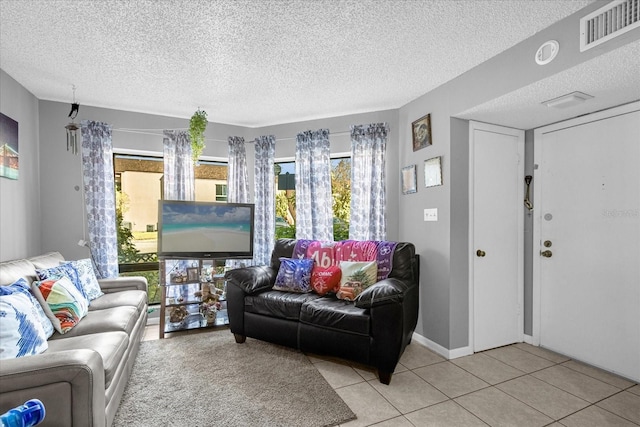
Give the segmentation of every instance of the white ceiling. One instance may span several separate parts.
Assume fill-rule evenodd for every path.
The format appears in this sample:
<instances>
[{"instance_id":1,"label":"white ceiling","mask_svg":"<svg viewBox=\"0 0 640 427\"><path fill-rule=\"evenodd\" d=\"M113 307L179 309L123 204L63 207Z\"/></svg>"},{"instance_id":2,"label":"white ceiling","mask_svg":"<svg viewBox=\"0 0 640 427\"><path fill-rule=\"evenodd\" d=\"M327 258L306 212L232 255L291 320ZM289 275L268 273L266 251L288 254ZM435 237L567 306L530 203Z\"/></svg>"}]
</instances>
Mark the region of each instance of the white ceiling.
<instances>
[{"instance_id":1,"label":"white ceiling","mask_svg":"<svg viewBox=\"0 0 640 427\"><path fill-rule=\"evenodd\" d=\"M71 103L75 84L77 103L87 105L187 118L199 107L207 111L210 121L250 127L256 127L400 107L439 86L589 4L593 0L341 0L268 0L262 1L148 0L128 1L106 0L38 0L28 1L0 0L0 67L40 99ZM539 106L541 93L556 97L565 82L584 78L585 70L575 69L547 80L462 114L466 117L491 121L495 112L513 111L506 124L517 123L523 98ZM593 95L602 86L591 77L580 89ZM599 65L613 67L604 56L582 66ZM638 64L638 55L626 55L623 66ZM638 72L624 81L627 86L638 81ZM544 123L546 111L532 113ZM616 87L617 91L628 95L630 87Z\"/></svg>"}]
</instances>

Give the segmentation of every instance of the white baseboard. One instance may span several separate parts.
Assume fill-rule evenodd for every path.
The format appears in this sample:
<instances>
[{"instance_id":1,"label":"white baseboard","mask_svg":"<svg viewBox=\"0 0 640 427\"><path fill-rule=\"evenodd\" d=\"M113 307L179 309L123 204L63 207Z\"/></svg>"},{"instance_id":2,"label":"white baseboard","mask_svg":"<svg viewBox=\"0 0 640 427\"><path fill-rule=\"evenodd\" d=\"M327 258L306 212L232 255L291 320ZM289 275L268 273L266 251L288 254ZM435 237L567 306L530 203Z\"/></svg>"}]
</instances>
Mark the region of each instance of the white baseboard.
<instances>
[{"instance_id":1,"label":"white baseboard","mask_svg":"<svg viewBox=\"0 0 640 427\"><path fill-rule=\"evenodd\" d=\"M470 347L463 347L450 350L430 340L419 334L414 332L412 336L412 340L414 340L420 344L424 346L447 359L452 359L473 354L473 352Z\"/></svg>"},{"instance_id":2,"label":"white baseboard","mask_svg":"<svg viewBox=\"0 0 640 427\"><path fill-rule=\"evenodd\" d=\"M524 334L523 337L524 342L531 345L537 345L539 344L535 343L534 337L530 335Z\"/></svg>"}]
</instances>

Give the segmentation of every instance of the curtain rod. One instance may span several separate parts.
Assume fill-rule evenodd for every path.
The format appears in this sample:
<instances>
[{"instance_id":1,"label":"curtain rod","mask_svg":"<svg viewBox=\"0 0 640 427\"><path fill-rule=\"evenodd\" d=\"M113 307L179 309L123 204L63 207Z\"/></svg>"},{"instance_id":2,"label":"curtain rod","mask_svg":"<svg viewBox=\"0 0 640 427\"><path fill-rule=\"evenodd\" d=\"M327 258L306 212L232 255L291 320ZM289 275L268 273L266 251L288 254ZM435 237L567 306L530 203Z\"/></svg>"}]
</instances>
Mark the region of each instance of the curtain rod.
<instances>
[{"instance_id":1,"label":"curtain rod","mask_svg":"<svg viewBox=\"0 0 640 427\"><path fill-rule=\"evenodd\" d=\"M141 134L155 136L163 136L163 134L158 132L162 132L167 129L145 129L123 128L114 128L111 130L120 132ZM341 132L330 133L330 136L335 136L350 135L351 131L339 131ZM280 138L276 137L276 141L282 141L297 140L297 135L296 137ZM206 141L224 142L225 144L228 140L217 139L213 138L205 138ZM186 128L175 128L174 130L189 130ZM253 143L255 140L246 140L245 143Z\"/></svg>"}]
</instances>

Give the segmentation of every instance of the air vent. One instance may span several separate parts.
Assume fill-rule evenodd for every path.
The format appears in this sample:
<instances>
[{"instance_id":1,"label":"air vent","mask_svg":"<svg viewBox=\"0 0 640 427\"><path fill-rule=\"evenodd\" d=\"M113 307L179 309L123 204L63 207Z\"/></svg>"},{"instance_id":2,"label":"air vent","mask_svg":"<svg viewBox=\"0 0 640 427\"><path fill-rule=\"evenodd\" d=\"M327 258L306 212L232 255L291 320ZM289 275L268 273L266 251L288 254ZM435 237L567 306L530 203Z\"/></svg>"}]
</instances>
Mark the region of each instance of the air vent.
<instances>
[{"instance_id":1,"label":"air vent","mask_svg":"<svg viewBox=\"0 0 640 427\"><path fill-rule=\"evenodd\" d=\"M580 21L581 38L580 43L580 51L582 52L616 37L632 29L640 26L640 0L616 0L582 18Z\"/></svg>"}]
</instances>

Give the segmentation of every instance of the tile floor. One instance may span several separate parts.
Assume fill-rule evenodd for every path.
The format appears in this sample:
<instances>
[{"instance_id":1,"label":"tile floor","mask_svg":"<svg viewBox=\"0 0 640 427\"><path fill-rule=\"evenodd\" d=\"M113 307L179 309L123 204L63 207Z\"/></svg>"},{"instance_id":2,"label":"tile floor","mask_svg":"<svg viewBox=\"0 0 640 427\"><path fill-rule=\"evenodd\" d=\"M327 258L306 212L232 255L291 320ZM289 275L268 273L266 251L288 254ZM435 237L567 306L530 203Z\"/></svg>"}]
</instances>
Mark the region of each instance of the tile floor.
<instances>
[{"instance_id":1,"label":"tile floor","mask_svg":"<svg viewBox=\"0 0 640 427\"><path fill-rule=\"evenodd\" d=\"M372 369L337 359L308 355L310 360L357 416L357 419L341 426L346 427L376 426L383 427L441 426L512 426L525 427L532 426L575 427L640 426L640 386L627 380L546 350L526 344L516 344L448 361L415 341L405 351L389 386L381 385ZM145 333L145 339L158 339L158 325L149 325Z\"/></svg>"}]
</instances>

